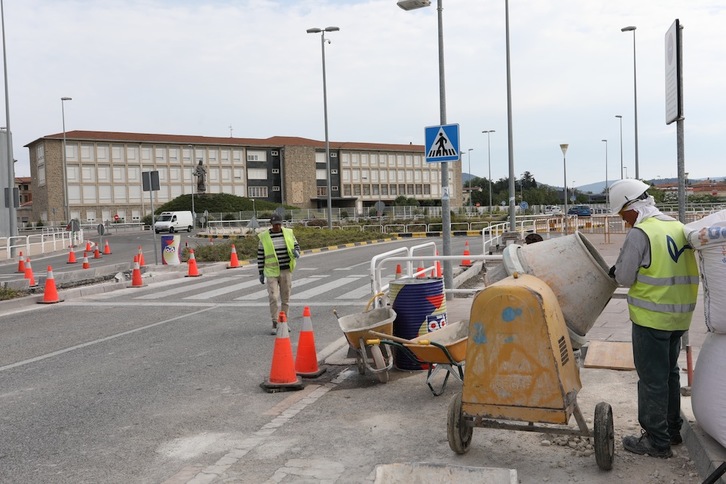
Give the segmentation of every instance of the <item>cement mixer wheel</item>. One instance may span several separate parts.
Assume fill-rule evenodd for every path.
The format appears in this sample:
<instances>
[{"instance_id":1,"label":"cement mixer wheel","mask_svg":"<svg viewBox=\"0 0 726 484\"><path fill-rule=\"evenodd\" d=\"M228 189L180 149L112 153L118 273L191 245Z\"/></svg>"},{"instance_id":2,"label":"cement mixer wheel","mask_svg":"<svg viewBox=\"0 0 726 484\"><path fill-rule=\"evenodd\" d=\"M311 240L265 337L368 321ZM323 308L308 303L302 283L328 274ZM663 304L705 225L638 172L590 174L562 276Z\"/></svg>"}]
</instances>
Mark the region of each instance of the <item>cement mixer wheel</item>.
<instances>
[{"instance_id":1,"label":"cement mixer wheel","mask_svg":"<svg viewBox=\"0 0 726 484\"><path fill-rule=\"evenodd\" d=\"M465 454L469 449L471 443L473 431L473 427L466 424L461 411L462 405L462 395L459 391L452 399L449 405L447 420L447 436L449 445L451 449L458 454Z\"/></svg>"},{"instance_id":2,"label":"cement mixer wheel","mask_svg":"<svg viewBox=\"0 0 726 484\"><path fill-rule=\"evenodd\" d=\"M599 402L595 408L594 425L594 445L596 460L599 467L603 470L612 470L614 455L614 433L612 408L607 402Z\"/></svg>"}]
</instances>

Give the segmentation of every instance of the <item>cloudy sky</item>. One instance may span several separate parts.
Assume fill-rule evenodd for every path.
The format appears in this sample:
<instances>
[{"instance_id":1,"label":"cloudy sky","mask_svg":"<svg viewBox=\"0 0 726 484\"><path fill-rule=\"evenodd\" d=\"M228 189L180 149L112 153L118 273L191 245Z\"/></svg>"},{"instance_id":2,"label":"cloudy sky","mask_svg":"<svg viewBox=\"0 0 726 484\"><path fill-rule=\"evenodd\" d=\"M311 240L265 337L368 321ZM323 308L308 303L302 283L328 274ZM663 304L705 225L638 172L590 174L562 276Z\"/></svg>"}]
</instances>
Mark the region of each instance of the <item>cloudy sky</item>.
<instances>
[{"instance_id":1,"label":"cloudy sky","mask_svg":"<svg viewBox=\"0 0 726 484\"><path fill-rule=\"evenodd\" d=\"M29 176L27 143L45 135L62 132L61 96L74 98L65 103L66 129L264 138L277 135L324 139L320 34L306 34L307 28L337 26L341 31L327 34L326 59L330 141L347 141L424 144L424 127L439 124L437 13L435 6L406 13L391 0L4 0L10 116L17 176ZM605 180L606 154L609 180L621 177L620 121L614 116L622 115L622 159L628 176L634 177L633 32L621 32L622 27L636 25L639 162L641 179L677 176L676 124L665 125L665 33L677 17L684 27L685 119L686 172L693 178L726 175L723 144L726 137L724 78L726 71L726 6L722 0L512 0L509 4L514 173L531 172L538 181L562 187L564 175L560 143L567 143L567 184L578 186ZM444 0L444 36L448 123L460 123L462 150L474 149L463 161L463 171L487 177L488 162L485 130L496 130L491 136L491 171L493 180L508 176L505 40L505 2L501 0Z\"/></svg>"}]
</instances>

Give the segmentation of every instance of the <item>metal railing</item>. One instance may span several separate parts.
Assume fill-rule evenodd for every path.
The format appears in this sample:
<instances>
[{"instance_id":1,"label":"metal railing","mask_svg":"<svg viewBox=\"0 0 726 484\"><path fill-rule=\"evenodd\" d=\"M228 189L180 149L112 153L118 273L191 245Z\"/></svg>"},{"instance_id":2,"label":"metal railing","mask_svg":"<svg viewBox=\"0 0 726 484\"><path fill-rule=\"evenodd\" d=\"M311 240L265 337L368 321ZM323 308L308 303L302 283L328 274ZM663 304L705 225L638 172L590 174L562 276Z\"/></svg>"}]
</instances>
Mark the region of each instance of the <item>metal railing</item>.
<instances>
[{"instance_id":1,"label":"metal railing","mask_svg":"<svg viewBox=\"0 0 726 484\"><path fill-rule=\"evenodd\" d=\"M0 238L0 261L6 261L14 257L14 252L23 252L24 257L42 255L48 253L65 249L84 242L84 231L82 230L73 233L59 230L44 230L43 232L24 236L17 236Z\"/></svg>"}]
</instances>

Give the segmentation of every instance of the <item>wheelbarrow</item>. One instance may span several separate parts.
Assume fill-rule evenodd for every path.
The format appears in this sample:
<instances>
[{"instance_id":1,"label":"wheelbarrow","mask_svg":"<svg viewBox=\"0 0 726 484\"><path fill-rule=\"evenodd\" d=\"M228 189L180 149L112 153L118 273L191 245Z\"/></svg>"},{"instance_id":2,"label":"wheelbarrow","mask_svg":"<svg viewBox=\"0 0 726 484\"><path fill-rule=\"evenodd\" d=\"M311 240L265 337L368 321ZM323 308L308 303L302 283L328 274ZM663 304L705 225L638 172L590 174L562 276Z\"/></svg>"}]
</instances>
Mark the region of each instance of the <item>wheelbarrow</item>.
<instances>
[{"instance_id":1,"label":"wheelbarrow","mask_svg":"<svg viewBox=\"0 0 726 484\"><path fill-rule=\"evenodd\" d=\"M407 353L409 357L418 361L428 366L428 372L426 382L434 396L438 396L443 393L450 375L462 382L464 377L463 368L465 359L469 325L469 321L460 321L448 324L442 328L409 340L372 331L370 333L381 338L381 344L392 346ZM443 382L438 390L433 387L433 380L436 374L442 370L446 371Z\"/></svg>"},{"instance_id":2,"label":"wheelbarrow","mask_svg":"<svg viewBox=\"0 0 726 484\"><path fill-rule=\"evenodd\" d=\"M592 437L597 465L604 470L612 469L614 454L613 413L609 403L601 402L596 405L593 430L589 429L577 402L577 394L581 387L580 377L563 315L556 297L548 285L534 276L516 274L489 286L477 294L472 304L466 353L467 371L462 390L450 402L447 419L447 435L450 448L458 454L466 453L470 446L474 427L479 427ZM578 428L569 427L568 422L573 414Z\"/></svg>"},{"instance_id":3,"label":"wheelbarrow","mask_svg":"<svg viewBox=\"0 0 726 484\"><path fill-rule=\"evenodd\" d=\"M382 349L377 335L392 336L393 322L396 317L395 311L389 307L382 307L363 312L341 317L334 311L339 325L352 349L356 351L356 362L359 374L364 376L367 371L377 376L379 382L386 383L389 379L389 371L393 365L393 356L385 344Z\"/></svg>"}]
</instances>

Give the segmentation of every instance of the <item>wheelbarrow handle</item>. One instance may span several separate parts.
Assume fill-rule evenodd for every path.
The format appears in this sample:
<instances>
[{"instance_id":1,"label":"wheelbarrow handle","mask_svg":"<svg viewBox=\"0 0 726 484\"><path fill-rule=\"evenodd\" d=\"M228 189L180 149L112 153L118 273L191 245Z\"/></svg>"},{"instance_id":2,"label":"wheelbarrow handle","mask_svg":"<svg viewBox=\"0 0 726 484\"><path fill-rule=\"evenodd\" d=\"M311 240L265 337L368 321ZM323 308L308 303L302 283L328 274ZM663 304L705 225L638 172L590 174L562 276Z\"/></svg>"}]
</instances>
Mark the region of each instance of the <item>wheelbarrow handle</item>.
<instances>
[{"instance_id":1,"label":"wheelbarrow handle","mask_svg":"<svg viewBox=\"0 0 726 484\"><path fill-rule=\"evenodd\" d=\"M405 344L409 344L413 343L409 340L391 335L386 334L371 330L369 330L369 333L379 337L382 339L386 339L400 343Z\"/></svg>"}]
</instances>

